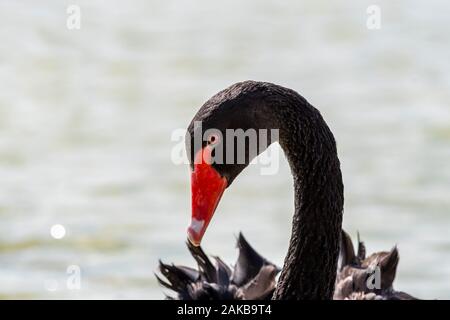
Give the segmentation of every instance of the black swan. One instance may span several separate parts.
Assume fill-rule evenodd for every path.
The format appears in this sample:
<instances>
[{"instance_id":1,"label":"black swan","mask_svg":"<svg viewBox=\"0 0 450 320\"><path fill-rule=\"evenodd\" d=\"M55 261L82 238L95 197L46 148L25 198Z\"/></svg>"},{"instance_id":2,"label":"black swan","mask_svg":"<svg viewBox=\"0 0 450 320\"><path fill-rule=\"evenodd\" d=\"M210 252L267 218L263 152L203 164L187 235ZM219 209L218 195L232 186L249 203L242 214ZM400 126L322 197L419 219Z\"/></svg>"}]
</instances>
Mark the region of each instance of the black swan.
<instances>
[{"instance_id":1,"label":"black swan","mask_svg":"<svg viewBox=\"0 0 450 320\"><path fill-rule=\"evenodd\" d=\"M273 142L278 141L286 156L293 175L295 198L295 209L293 218L291 238L286 258L272 298L277 300L288 299L304 300L333 298L340 248L342 219L344 198L342 177L334 136L318 111L295 91L271 83L250 81L246 81L233 85L210 98L199 110L188 127L186 138L186 146L191 168L192 218L188 233L191 251L199 245L224 191L250 162ZM262 144L258 141L256 149L252 150L246 145L244 161L239 162L237 153L220 146L227 146L228 137L226 133L228 129L241 130L245 132L250 129L264 130L278 129L278 137L269 134L267 143ZM200 275L191 269L171 269L166 265L162 265L162 272L172 284L166 283L170 288L181 281L192 281ZM205 267L200 264L203 277L213 278L211 266ZM222 150L222 158L226 162L213 161L217 150ZM219 269L226 269L218 259L215 274L223 273ZM170 278L173 274L170 270L181 276L173 282Z\"/></svg>"},{"instance_id":2,"label":"black swan","mask_svg":"<svg viewBox=\"0 0 450 320\"><path fill-rule=\"evenodd\" d=\"M188 128L186 139L186 145L191 166L192 214L191 224L188 230L188 238L195 245L199 245L223 192L252 159L265 150L275 139L269 133L267 143L256 150L245 149L246 154L243 163L239 163L235 152L232 161L228 161L227 148L222 148L224 163L211 162L211 153L219 147L227 145L226 129L242 130L255 129L278 130L278 141L286 156L293 175L295 194L295 207L290 244L273 298L278 300L283 299L332 299L333 295L339 253L343 206L343 186L339 160L333 135L317 109L307 102L304 98L294 91L271 83L248 81L235 84L215 95L204 104L196 114ZM210 130L214 132L221 131L221 135L214 133L205 137Z\"/></svg>"}]
</instances>

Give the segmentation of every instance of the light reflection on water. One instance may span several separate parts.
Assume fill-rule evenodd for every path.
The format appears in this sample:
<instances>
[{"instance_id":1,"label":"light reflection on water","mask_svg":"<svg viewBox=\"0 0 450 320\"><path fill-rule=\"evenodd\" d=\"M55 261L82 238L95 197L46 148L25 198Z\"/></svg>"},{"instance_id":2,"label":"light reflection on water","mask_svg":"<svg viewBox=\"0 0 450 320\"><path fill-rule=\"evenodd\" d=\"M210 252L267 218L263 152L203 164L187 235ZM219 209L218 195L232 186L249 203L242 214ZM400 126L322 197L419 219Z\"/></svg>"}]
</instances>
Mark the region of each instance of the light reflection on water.
<instances>
[{"instance_id":1,"label":"light reflection on water","mask_svg":"<svg viewBox=\"0 0 450 320\"><path fill-rule=\"evenodd\" d=\"M0 3L0 78L3 88L0 93L0 298L163 298L153 276L159 257L166 261L192 264L184 244L190 204L188 167L171 164L171 130L186 127L196 110L212 94L234 82L247 79L266 80L296 89L322 112L336 136L344 174L346 198L344 227L354 235L359 230L370 251L387 249L398 243L401 257L396 287L420 297L449 298L450 256L449 224L450 158L450 61L450 49L446 33L448 4L442 1L377 2L382 9L382 30L370 31L365 28L366 3L352 1L297 3L293 1L282 4L266 1L228 2L227 7L208 1L136 1L133 7L120 1L99 2L79 1L82 9L82 29L76 32L65 29L66 3L54 0L38 6L28 0ZM206 250L229 261L235 261L234 237L240 229L265 256L281 265L287 247L293 204L289 169L283 160L278 176L259 176L259 167L249 167L226 193L205 239ZM67 265L78 264L82 270L82 291L64 290ZM55 222L65 225L68 234L61 240L51 239L49 229ZM48 293L45 282L58 280L59 289Z\"/></svg>"}]
</instances>

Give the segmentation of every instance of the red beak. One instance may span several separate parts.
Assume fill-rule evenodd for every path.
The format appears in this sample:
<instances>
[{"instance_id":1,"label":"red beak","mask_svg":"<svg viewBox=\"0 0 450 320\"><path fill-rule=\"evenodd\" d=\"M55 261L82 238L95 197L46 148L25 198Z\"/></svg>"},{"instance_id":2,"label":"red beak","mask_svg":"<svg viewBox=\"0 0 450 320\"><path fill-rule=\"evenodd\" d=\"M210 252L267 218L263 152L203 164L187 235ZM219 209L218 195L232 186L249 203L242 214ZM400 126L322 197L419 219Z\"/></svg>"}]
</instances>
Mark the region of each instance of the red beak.
<instances>
[{"instance_id":1,"label":"red beak","mask_svg":"<svg viewBox=\"0 0 450 320\"><path fill-rule=\"evenodd\" d=\"M192 211L191 223L187 231L189 240L194 246L199 246L205 232L212 218L223 193L227 185L227 180L218 173L210 164L211 154L211 149L207 146L197 153L194 160L194 169L191 174Z\"/></svg>"}]
</instances>

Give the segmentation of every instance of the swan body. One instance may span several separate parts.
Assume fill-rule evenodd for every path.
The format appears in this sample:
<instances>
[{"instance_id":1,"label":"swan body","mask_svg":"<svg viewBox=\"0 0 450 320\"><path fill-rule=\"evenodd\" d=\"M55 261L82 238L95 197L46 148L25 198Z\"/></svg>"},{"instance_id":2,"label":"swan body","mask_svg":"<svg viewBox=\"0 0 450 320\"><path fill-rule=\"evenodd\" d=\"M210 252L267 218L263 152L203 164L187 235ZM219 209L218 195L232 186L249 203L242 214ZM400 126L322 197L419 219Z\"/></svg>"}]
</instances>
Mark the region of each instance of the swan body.
<instances>
[{"instance_id":1,"label":"swan body","mask_svg":"<svg viewBox=\"0 0 450 320\"><path fill-rule=\"evenodd\" d=\"M240 232L237 242L239 253L238 258L232 269L218 257L214 257L215 263L210 260L200 247L196 247L188 242L187 246L191 254L198 264L198 269L177 265L168 265L160 262L159 268L160 272L167 280L156 276L160 284L176 293L176 296L168 296L167 299L190 300L266 300L272 298L276 285L276 276L279 271L278 267L261 256L247 241ZM334 300L415 300L416 298L404 292L394 290L393 285L399 260L398 248L394 247L389 251L385 251L374 253L367 257L364 243L358 238L358 247L356 255L351 238L346 232L342 230L342 236L339 268L337 274ZM376 267L380 267L380 287L371 289L368 285L368 277Z\"/></svg>"},{"instance_id":2,"label":"swan body","mask_svg":"<svg viewBox=\"0 0 450 320\"><path fill-rule=\"evenodd\" d=\"M214 257L214 264L208 257L200 247L195 247L189 242L187 242L188 249L198 265L198 269L194 269L189 267L176 265L168 265L160 262L159 267L160 273L167 279L165 280L156 275L158 282L163 286L176 293L175 297L168 296L169 299L190 300L263 300L271 298L275 289L275 278L279 271L278 267L264 258L257 252L253 248L240 232L237 241L237 247L239 251L238 259L232 269L218 257Z\"/></svg>"}]
</instances>

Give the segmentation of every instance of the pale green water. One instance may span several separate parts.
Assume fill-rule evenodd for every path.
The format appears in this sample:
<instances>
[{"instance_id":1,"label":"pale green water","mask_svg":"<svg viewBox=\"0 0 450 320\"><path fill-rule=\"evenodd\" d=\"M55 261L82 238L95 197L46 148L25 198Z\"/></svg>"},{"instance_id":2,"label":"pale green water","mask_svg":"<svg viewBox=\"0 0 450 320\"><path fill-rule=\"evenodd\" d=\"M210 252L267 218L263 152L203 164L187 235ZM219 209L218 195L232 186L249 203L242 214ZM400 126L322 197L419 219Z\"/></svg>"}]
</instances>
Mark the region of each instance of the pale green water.
<instances>
[{"instance_id":1,"label":"pale green water","mask_svg":"<svg viewBox=\"0 0 450 320\"><path fill-rule=\"evenodd\" d=\"M367 30L366 23L368 1L283 1L165 1L99 1L0 1L0 245L0 298L163 298L153 276L159 257L166 261L192 263L183 242L190 211L188 167L171 164L171 130L186 127L198 107L212 94L234 82L249 79L270 81L296 89L322 111L337 139L345 182L346 201L344 227L354 235L359 229L370 251L399 246L401 257L396 287L424 298L450 298L450 164L450 56L448 6L447 1L378 1L382 11L382 30ZM267 257L281 265L287 247L293 203L289 169L284 161L278 175L260 177L258 167L249 167L226 194L204 240L206 250L234 262L234 235L240 230ZM82 268L82 290L70 291L65 288L66 267L75 264ZM82 12L82 30L66 30L67 4L80 4ZM53 240L48 230L57 222L68 229L65 239ZM58 280L59 288L50 293L45 286L49 281Z\"/></svg>"}]
</instances>

